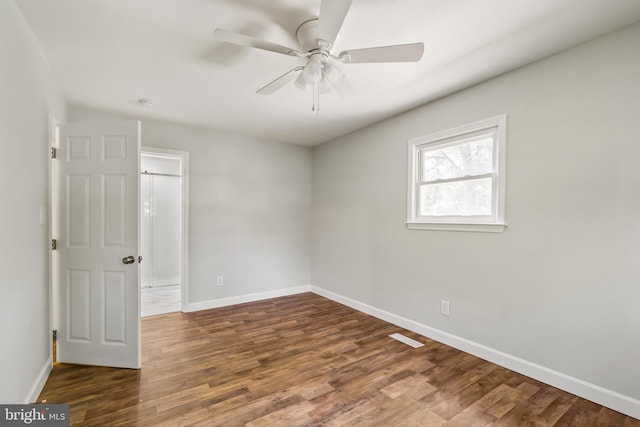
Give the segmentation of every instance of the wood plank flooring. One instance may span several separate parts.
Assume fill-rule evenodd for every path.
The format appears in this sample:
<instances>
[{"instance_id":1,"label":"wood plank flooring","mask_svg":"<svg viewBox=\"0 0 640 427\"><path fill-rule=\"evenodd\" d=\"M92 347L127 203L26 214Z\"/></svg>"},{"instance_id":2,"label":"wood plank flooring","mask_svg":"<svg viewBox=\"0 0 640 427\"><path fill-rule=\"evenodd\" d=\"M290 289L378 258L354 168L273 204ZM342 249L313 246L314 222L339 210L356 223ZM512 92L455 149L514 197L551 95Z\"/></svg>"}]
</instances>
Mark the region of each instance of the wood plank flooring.
<instances>
[{"instance_id":1,"label":"wood plank flooring","mask_svg":"<svg viewBox=\"0 0 640 427\"><path fill-rule=\"evenodd\" d=\"M142 319L143 367L139 370L118 369L61 364L55 366L38 401L71 404L71 425L94 426L138 425L143 426L326 426L580 426L640 427L639 421L452 348L392 325L311 293L285 297L188 314L174 313ZM397 332L424 343L423 347L413 348L387 336Z\"/></svg>"}]
</instances>

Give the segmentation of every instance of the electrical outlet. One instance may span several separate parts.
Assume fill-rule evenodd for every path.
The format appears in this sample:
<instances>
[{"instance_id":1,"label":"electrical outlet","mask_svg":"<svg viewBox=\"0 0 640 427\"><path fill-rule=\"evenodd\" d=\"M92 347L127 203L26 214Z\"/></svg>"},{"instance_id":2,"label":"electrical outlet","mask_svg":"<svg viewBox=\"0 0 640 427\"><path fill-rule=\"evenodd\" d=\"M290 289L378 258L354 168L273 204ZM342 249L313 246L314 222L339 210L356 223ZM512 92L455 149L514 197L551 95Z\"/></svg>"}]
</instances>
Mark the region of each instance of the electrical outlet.
<instances>
[{"instance_id":1,"label":"electrical outlet","mask_svg":"<svg viewBox=\"0 0 640 427\"><path fill-rule=\"evenodd\" d=\"M217 278L216 282L217 286L223 286L224 284L224 277L221 275L220 274Z\"/></svg>"},{"instance_id":2,"label":"electrical outlet","mask_svg":"<svg viewBox=\"0 0 640 427\"><path fill-rule=\"evenodd\" d=\"M440 311L442 315L449 316L450 314L450 302L447 300L441 300L440 307Z\"/></svg>"}]
</instances>

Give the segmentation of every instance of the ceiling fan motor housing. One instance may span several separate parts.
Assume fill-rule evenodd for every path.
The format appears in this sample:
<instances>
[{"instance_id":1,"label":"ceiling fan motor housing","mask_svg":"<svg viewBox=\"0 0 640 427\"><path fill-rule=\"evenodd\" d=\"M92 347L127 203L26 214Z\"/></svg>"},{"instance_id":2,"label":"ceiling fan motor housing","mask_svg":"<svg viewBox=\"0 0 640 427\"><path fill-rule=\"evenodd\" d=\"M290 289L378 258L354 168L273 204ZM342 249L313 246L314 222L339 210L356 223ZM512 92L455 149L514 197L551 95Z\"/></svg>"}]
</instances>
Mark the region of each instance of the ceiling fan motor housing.
<instances>
[{"instance_id":1,"label":"ceiling fan motor housing","mask_svg":"<svg viewBox=\"0 0 640 427\"><path fill-rule=\"evenodd\" d=\"M296 37L303 53L308 53L318 49L320 52L328 55L328 50L329 46L322 46L322 45L317 36L317 32L319 20L317 19L311 19L313 20L306 21L299 26L296 32Z\"/></svg>"}]
</instances>

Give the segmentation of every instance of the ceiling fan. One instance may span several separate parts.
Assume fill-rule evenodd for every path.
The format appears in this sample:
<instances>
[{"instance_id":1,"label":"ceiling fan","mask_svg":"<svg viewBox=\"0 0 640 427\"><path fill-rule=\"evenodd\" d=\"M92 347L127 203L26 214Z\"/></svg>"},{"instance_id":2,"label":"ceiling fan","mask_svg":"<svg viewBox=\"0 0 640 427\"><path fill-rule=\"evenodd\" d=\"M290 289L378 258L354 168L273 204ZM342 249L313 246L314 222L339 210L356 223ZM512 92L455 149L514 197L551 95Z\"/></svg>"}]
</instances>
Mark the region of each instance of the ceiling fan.
<instances>
[{"instance_id":1,"label":"ceiling fan","mask_svg":"<svg viewBox=\"0 0 640 427\"><path fill-rule=\"evenodd\" d=\"M306 21L299 26L296 32L296 37L300 45L300 49L290 48L264 40L217 28L213 33L216 40L243 46L255 48L291 56L308 58L306 65L296 67L257 90L258 94L271 94L293 81L302 89L314 88L314 102L320 94L333 90L342 95L353 93L353 89L336 63L418 62L424 53L424 43L416 43L347 50L337 53L333 52L333 45L341 28L353 0L322 0L320 8L319 18Z\"/></svg>"}]
</instances>

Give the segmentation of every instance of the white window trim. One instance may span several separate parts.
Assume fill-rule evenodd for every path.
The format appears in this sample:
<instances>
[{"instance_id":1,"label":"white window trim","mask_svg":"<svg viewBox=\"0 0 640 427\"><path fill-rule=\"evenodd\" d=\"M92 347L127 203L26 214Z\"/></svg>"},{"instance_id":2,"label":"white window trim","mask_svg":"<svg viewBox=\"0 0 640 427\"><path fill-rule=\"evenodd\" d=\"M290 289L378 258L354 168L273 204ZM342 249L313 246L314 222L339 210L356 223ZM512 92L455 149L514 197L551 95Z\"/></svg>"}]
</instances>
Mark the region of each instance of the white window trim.
<instances>
[{"instance_id":1,"label":"white window trim","mask_svg":"<svg viewBox=\"0 0 640 427\"><path fill-rule=\"evenodd\" d=\"M506 115L502 115L443 131L416 138L410 140L408 146L408 170L407 219L406 224L408 229L454 231L491 232L502 232L506 229L505 214L506 175L505 171L506 155ZM497 188L495 192L495 219L485 220L478 218L443 217L436 220L432 218L424 219L417 216L417 185L419 178L419 169L418 160L421 147L431 144L435 145L445 144L471 133L478 133L491 128L495 128L497 155L496 161L497 179Z\"/></svg>"}]
</instances>

